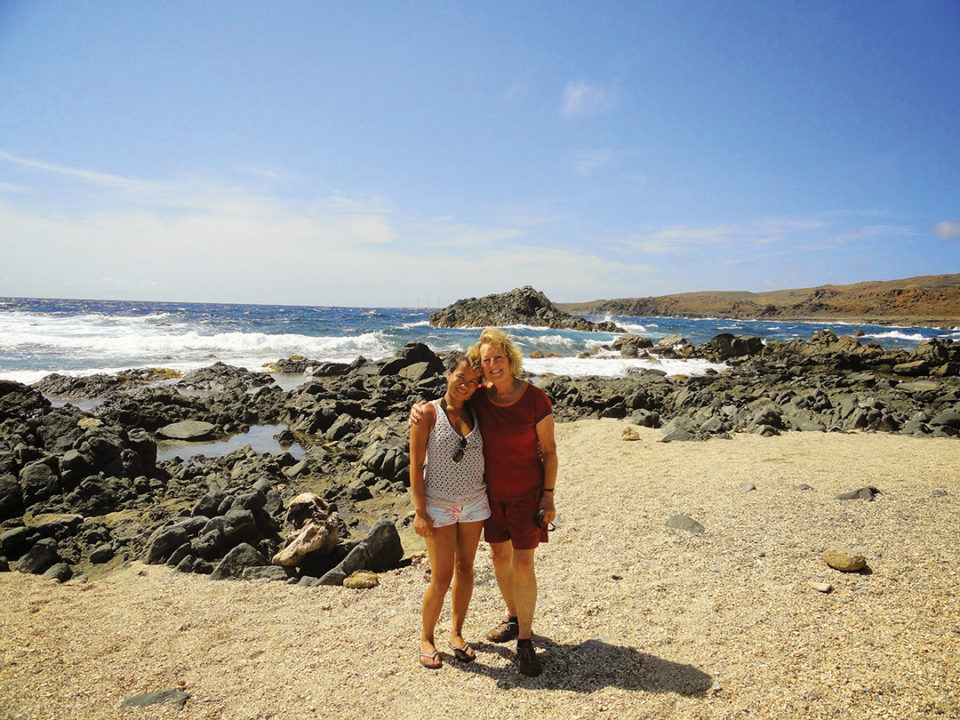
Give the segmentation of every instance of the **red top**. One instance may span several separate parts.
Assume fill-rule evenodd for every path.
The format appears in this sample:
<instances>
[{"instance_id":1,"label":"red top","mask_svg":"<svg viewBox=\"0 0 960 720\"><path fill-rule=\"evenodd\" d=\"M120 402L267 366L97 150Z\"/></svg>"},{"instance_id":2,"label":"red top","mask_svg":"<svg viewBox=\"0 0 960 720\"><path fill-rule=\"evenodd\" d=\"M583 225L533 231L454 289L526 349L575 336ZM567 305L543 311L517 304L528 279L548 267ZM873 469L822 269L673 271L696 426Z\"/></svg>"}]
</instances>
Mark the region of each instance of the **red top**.
<instances>
[{"instance_id":1,"label":"red top","mask_svg":"<svg viewBox=\"0 0 960 720\"><path fill-rule=\"evenodd\" d=\"M479 388L470 401L478 417L483 442L486 480L490 497L521 496L535 491L539 493L543 486L543 468L539 452L539 442L535 426L544 418L552 413L552 402L540 388L528 383L521 397L510 406L499 406L490 401L484 388Z\"/></svg>"}]
</instances>

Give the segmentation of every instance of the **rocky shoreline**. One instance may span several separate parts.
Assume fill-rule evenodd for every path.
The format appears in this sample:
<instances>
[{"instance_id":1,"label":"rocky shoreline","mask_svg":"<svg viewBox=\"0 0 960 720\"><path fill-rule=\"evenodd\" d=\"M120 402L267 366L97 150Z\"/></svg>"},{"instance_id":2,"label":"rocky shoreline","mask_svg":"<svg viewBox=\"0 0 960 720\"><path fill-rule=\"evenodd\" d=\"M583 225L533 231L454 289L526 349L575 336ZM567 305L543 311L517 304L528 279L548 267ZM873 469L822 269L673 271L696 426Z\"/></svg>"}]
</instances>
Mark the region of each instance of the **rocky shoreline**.
<instances>
[{"instance_id":1,"label":"rocky shoreline","mask_svg":"<svg viewBox=\"0 0 960 720\"><path fill-rule=\"evenodd\" d=\"M388 360L373 363L361 357L348 365L295 358L278 361L272 370L305 376L303 385L284 391L271 375L218 364L179 377L167 371L138 371L73 379L52 375L29 387L15 382L0 381L0 570L14 569L64 580L77 575L94 577L132 560L167 564L180 570L223 578L278 580L304 585L339 584L358 570L382 571L404 562L400 534L409 530L407 416L411 403L438 396L443 387L441 359L424 344L410 343ZM927 340L910 353L822 330L809 339L777 344L746 336L720 335L697 347L678 336L652 340L625 334L608 348L626 357L709 359L728 369L690 377L649 370L618 379L548 376L534 379L553 400L559 422L591 417L615 418L662 431L662 441L700 440L740 433L873 431L932 437L960 437L960 343ZM271 565L269 559L284 545L284 511L294 497L306 491L325 499L339 517L341 542L325 553L311 553L296 569ZM157 461L157 444L164 436L225 437L257 425L286 425L276 438L282 447L302 446L303 455L258 453L247 447L221 456ZM97 403L85 410L68 403L93 399Z\"/></svg>"}]
</instances>

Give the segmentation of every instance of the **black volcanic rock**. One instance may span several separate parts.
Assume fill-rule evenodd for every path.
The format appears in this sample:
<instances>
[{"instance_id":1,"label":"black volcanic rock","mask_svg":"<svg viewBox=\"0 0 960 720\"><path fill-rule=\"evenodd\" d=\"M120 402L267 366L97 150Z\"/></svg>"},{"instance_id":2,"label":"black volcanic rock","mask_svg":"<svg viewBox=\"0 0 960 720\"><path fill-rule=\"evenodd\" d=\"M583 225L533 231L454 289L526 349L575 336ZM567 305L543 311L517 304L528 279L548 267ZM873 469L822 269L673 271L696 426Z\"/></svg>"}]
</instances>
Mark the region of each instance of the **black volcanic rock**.
<instances>
[{"instance_id":1,"label":"black volcanic rock","mask_svg":"<svg viewBox=\"0 0 960 720\"><path fill-rule=\"evenodd\" d=\"M435 327L484 327L523 324L548 328L624 333L623 329L610 322L595 323L559 310L544 294L528 285L502 294L493 294L480 298L462 299L430 316L430 324Z\"/></svg>"}]
</instances>

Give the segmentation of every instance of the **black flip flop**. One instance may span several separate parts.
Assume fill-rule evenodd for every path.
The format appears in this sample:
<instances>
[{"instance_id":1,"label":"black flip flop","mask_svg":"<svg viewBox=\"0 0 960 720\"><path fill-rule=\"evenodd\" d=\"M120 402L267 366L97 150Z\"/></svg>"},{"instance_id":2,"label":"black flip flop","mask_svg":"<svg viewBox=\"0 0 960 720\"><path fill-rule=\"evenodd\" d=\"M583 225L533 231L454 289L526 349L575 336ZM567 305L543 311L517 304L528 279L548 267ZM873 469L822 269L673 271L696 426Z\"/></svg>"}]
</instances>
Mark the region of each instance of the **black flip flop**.
<instances>
[{"instance_id":1,"label":"black flip flop","mask_svg":"<svg viewBox=\"0 0 960 720\"><path fill-rule=\"evenodd\" d=\"M472 648L470 647L469 643L465 643L462 647L455 647L452 643L448 643L450 648L453 652L455 657L458 661L466 663L471 662L475 659L475 656L469 652Z\"/></svg>"}]
</instances>

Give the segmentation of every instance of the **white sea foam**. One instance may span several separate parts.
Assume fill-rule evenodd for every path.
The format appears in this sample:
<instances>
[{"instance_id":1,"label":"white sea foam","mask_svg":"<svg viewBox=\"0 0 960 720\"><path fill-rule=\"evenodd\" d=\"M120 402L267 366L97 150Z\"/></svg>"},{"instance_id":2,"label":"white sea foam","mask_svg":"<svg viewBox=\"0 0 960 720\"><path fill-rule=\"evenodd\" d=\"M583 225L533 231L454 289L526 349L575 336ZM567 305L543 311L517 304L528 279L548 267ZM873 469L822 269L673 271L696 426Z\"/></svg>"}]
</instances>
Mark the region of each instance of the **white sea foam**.
<instances>
[{"instance_id":1,"label":"white sea foam","mask_svg":"<svg viewBox=\"0 0 960 720\"><path fill-rule=\"evenodd\" d=\"M248 354L253 352L284 357L293 354L330 359L365 353L378 357L389 355L393 350L392 346L383 340L381 333L374 332L351 336L314 337L297 334L273 334L233 332L210 334L201 334L194 330L178 334L122 332L105 329L101 332L89 332L82 334L11 332L0 335L0 341L5 347L21 350L31 349L36 352L53 351L60 353L67 351L95 353L104 356L152 357L204 353Z\"/></svg>"},{"instance_id":2,"label":"white sea foam","mask_svg":"<svg viewBox=\"0 0 960 720\"><path fill-rule=\"evenodd\" d=\"M565 348L572 348L577 347L580 343L576 340L572 338L559 335L539 335L539 336L523 338L522 341L525 344L530 345L536 348L545 347L554 347L561 346Z\"/></svg>"},{"instance_id":3,"label":"white sea foam","mask_svg":"<svg viewBox=\"0 0 960 720\"><path fill-rule=\"evenodd\" d=\"M617 324L624 328L628 333L635 334L643 334L649 332L648 327L642 324L621 322L617 322ZM656 327L655 325L650 327Z\"/></svg>"},{"instance_id":4,"label":"white sea foam","mask_svg":"<svg viewBox=\"0 0 960 720\"><path fill-rule=\"evenodd\" d=\"M921 342L925 337L920 333L907 333L897 330L891 330L884 332L866 333L865 336L880 339L885 339L883 338L902 340L913 342Z\"/></svg>"},{"instance_id":5,"label":"white sea foam","mask_svg":"<svg viewBox=\"0 0 960 720\"><path fill-rule=\"evenodd\" d=\"M590 357L585 359L577 358L558 358L524 359L524 368L533 375L553 374L578 377L583 376L617 377L626 375L631 371L650 369L661 370L670 375L698 376L706 374L708 370L721 371L727 369L725 365L698 359L684 360L660 359L643 359Z\"/></svg>"}]
</instances>

